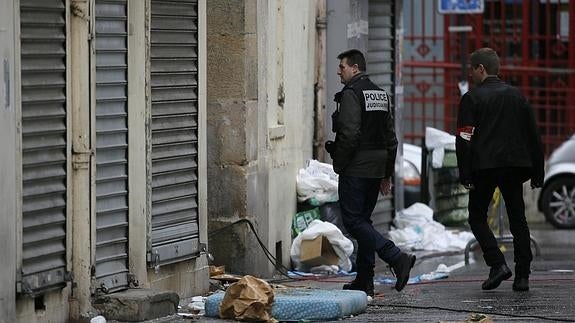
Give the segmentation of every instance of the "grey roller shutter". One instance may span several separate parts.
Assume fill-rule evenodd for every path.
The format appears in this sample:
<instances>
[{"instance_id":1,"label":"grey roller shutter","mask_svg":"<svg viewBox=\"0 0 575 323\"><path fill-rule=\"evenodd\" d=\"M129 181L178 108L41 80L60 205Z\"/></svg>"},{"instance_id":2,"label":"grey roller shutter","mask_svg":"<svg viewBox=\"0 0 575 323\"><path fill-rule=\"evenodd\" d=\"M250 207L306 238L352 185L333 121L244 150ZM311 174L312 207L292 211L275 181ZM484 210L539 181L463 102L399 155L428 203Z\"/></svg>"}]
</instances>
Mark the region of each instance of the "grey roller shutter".
<instances>
[{"instance_id":1,"label":"grey roller shutter","mask_svg":"<svg viewBox=\"0 0 575 323\"><path fill-rule=\"evenodd\" d=\"M67 169L68 152L67 147L66 73L66 19L65 0L21 0L20 4L21 26L22 158L22 173L23 185L22 208L22 266L19 291L28 294L38 294L48 290L65 286L66 276Z\"/></svg>"},{"instance_id":2,"label":"grey roller shutter","mask_svg":"<svg viewBox=\"0 0 575 323\"><path fill-rule=\"evenodd\" d=\"M198 73L198 28L197 1L173 0L167 1L151 1L151 48L152 150L152 249L149 255L150 265L161 265L196 257L199 252L199 235L197 194L198 168L197 162L198 112L197 88Z\"/></svg>"},{"instance_id":3,"label":"grey roller shutter","mask_svg":"<svg viewBox=\"0 0 575 323\"><path fill-rule=\"evenodd\" d=\"M367 65L370 78L374 83L388 91L390 95L394 94L395 44L395 23L394 6L392 0L369 0L369 23Z\"/></svg>"},{"instance_id":4,"label":"grey roller shutter","mask_svg":"<svg viewBox=\"0 0 575 323\"><path fill-rule=\"evenodd\" d=\"M387 91L390 97L390 102L393 108L394 86L395 52L395 10L393 0L369 0L369 20L367 63L367 68L371 80L376 84ZM373 217L374 227L380 231L386 231L391 221L394 208L393 202L394 198L393 194L389 194L384 197L380 195L378 202L374 211Z\"/></svg>"},{"instance_id":5,"label":"grey roller shutter","mask_svg":"<svg viewBox=\"0 0 575 323\"><path fill-rule=\"evenodd\" d=\"M95 36L96 84L96 225L96 257L95 272L98 288L105 292L112 292L128 288L128 132L127 121L128 117L127 100L127 0L96 0L96 32Z\"/></svg>"}]
</instances>

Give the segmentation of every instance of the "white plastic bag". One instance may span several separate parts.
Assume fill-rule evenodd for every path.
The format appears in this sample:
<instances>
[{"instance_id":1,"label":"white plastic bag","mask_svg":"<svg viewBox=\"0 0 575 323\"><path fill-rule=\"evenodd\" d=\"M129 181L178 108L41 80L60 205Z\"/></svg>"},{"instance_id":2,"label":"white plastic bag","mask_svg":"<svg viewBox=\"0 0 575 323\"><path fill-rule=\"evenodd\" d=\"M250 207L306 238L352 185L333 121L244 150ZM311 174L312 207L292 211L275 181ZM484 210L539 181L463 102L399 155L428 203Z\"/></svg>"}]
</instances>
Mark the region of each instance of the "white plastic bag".
<instances>
[{"instance_id":1,"label":"white plastic bag","mask_svg":"<svg viewBox=\"0 0 575 323\"><path fill-rule=\"evenodd\" d=\"M350 271L351 269L351 263L349 256L353 253L354 247L352 241L345 237L338 227L331 223L318 220L314 220L309 224L307 228L296 237L293 242L291 247L290 254L296 270L305 271L311 270L300 262L301 246L302 240L312 240L321 235L325 236L328 239L339 259L338 265L341 270Z\"/></svg>"},{"instance_id":2,"label":"white plastic bag","mask_svg":"<svg viewBox=\"0 0 575 323\"><path fill-rule=\"evenodd\" d=\"M333 202L338 201L338 175L333 171L333 167L329 164L322 163L315 160L309 160L307 168L299 170L296 181L297 197L299 202L307 201L314 206L318 206L328 202Z\"/></svg>"},{"instance_id":3,"label":"white plastic bag","mask_svg":"<svg viewBox=\"0 0 575 323\"><path fill-rule=\"evenodd\" d=\"M433 210L426 205L421 203L416 203L408 208L398 212L393 222L396 229L389 231L389 236L397 245L414 250L429 250L440 251L461 250L465 248L467 243L473 238L473 234L467 231L457 232L446 230L445 226L433 220Z\"/></svg>"},{"instance_id":4,"label":"white plastic bag","mask_svg":"<svg viewBox=\"0 0 575 323\"><path fill-rule=\"evenodd\" d=\"M432 151L432 168L438 168L442 167L445 151L445 149L451 150L455 150L455 136L443 131L430 127L426 127L425 140L426 148Z\"/></svg>"}]
</instances>

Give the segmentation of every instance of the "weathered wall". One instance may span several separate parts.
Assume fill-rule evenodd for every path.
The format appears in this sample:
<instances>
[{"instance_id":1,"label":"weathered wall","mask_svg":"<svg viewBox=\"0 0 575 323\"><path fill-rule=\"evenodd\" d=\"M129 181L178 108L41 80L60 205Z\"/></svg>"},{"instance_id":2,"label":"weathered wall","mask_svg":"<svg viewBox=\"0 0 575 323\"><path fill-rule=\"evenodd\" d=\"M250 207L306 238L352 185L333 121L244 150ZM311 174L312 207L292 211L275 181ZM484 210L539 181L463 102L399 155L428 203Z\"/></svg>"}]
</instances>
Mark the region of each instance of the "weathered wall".
<instances>
[{"instance_id":1,"label":"weathered wall","mask_svg":"<svg viewBox=\"0 0 575 323\"><path fill-rule=\"evenodd\" d=\"M266 1L262 0L240 1L208 1L208 151L208 203L209 231L219 229L240 219L248 219L253 223L258 234L268 249L279 258L285 265L289 265L290 230L291 218L295 211L296 197L295 182L297 171L312 154L315 27L315 1ZM209 236L209 247L217 265L225 264L229 271L266 276L271 274L273 268L258 245L255 236L246 224L242 223Z\"/></svg>"},{"instance_id":2,"label":"weathered wall","mask_svg":"<svg viewBox=\"0 0 575 323\"><path fill-rule=\"evenodd\" d=\"M0 203L2 207L0 215L0 257L2 261L0 267L0 316L0 322L13 322L15 318L15 309L14 304L15 300L16 238L16 199L17 175L16 166L17 162L16 153L17 134L16 129L16 124L17 117L14 98L15 94L14 88L15 80L15 59L14 14L15 8L12 2L2 1L0 5L0 130L0 145L3 149L0 159L0 176L2 180L0 184Z\"/></svg>"}]
</instances>

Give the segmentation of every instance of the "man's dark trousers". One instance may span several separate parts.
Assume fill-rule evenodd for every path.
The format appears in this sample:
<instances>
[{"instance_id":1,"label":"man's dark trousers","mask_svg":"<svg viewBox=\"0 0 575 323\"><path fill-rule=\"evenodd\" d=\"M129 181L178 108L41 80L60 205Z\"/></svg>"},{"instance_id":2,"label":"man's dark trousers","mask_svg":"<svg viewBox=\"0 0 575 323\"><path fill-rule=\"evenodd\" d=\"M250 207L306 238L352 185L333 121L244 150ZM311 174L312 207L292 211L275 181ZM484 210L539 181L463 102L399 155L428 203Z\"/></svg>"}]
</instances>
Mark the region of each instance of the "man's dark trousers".
<instances>
[{"instance_id":1,"label":"man's dark trousers","mask_svg":"<svg viewBox=\"0 0 575 323\"><path fill-rule=\"evenodd\" d=\"M496 187L499 187L504 200L509 220L510 230L513 237L515 268L515 276L529 276L532 257L530 245L530 235L525 216L525 207L523 199L523 184L528 178L528 169L516 167L507 167L482 170L478 171L473 174L474 189L470 190L470 195L468 208L469 212L469 224L474 235L481 247L486 264L491 267L505 263L505 257L498 247L497 241L487 222L487 213L489 205Z\"/></svg>"},{"instance_id":2,"label":"man's dark trousers","mask_svg":"<svg viewBox=\"0 0 575 323\"><path fill-rule=\"evenodd\" d=\"M364 178L348 176L340 174L338 186L339 202L342 213L342 218L345 228L358 242L358 249L356 263L358 274L364 272L373 272L375 261L375 251L386 263L393 263L400 254L400 249L391 241L385 238L373 228L371 216L377 202L381 180L380 178Z\"/></svg>"}]
</instances>

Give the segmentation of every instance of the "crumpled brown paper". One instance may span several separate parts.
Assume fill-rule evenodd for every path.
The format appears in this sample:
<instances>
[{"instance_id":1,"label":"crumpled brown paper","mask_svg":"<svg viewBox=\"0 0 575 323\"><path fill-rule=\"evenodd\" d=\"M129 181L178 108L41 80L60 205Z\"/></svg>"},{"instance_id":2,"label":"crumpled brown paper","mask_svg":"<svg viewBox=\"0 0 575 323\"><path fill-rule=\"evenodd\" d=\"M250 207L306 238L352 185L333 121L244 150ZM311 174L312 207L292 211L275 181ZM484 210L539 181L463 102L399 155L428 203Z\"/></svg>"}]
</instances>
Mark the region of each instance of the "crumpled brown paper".
<instances>
[{"instance_id":1,"label":"crumpled brown paper","mask_svg":"<svg viewBox=\"0 0 575 323\"><path fill-rule=\"evenodd\" d=\"M228 287L219 308L219 314L221 318L248 321L257 321L276 322L271 315L271 310L274 299L274 293L272 288L266 281L247 275Z\"/></svg>"}]
</instances>

